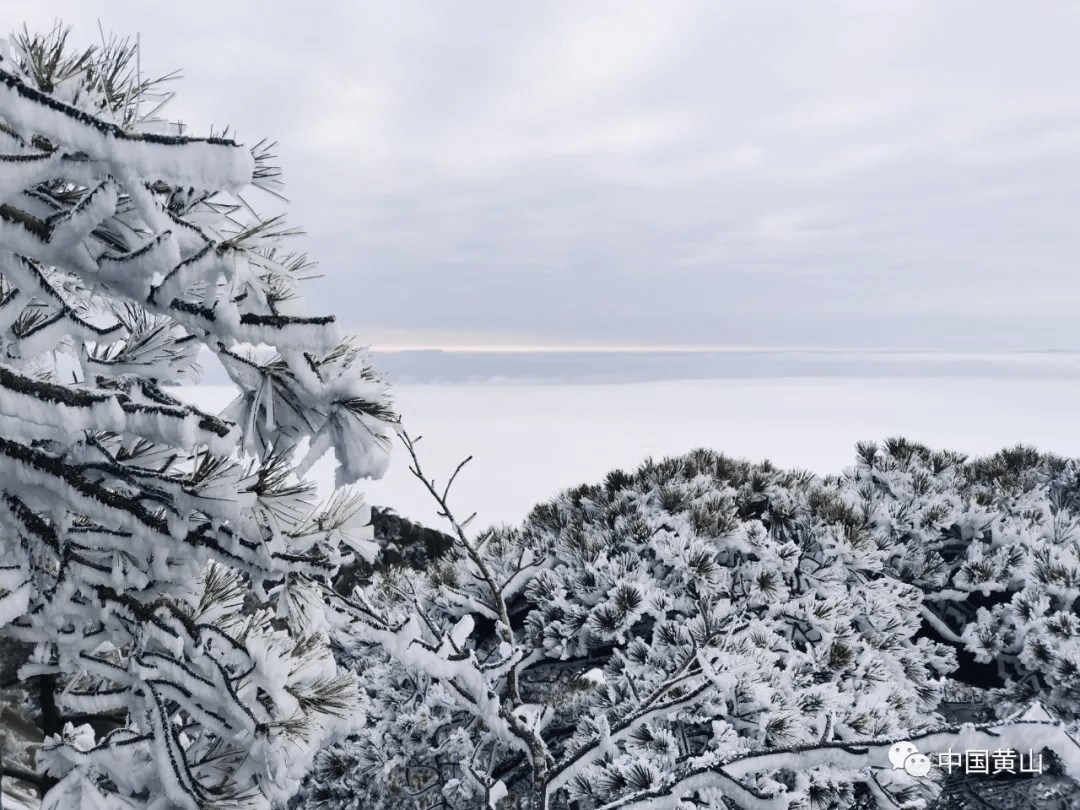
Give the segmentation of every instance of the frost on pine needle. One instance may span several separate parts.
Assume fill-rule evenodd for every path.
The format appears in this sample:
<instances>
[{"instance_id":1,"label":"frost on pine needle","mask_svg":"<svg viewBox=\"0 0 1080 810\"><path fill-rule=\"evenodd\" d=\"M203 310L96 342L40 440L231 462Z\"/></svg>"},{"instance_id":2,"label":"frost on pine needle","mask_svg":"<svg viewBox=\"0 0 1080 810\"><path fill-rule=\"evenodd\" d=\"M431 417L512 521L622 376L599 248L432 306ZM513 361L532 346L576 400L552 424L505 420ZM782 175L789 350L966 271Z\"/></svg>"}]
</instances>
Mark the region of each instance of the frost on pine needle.
<instances>
[{"instance_id":1,"label":"frost on pine needle","mask_svg":"<svg viewBox=\"0 0 1080 810\"><path fill-rule=\"evenodd\" d=\"M1073 724L1079 702L1080 623L1074 604L1080 592L1080 463L1017 448L972 461L899 439L858 446L855 466L829 478L729 458L708 449L645 464L632 473L613 471L602 484L580 486L536 507L519 528L493 527L470 537L447 504L448 487L426 478L406 435L414 469L450 520L457 541L451 552L422 571L392 566L333 602L341 624L339 657L359 676L367 726L319 754L296 807L343 810L355 807L472 810L505 790L510 806L546 810L684 810L705 806L786 810L816 807L922 807L938 793L941 781L916 779L891 767L887 750L897 740L914 740L922 751L1051 747L1070 776L1080 779L1080 749ZM944 715L942 701L964 692L980 695L998 716L979 725L956 726Z\"/></svg>"},{"instance_id":2,"label":"frost on pine needle","mask_svg":"<svg viewBox=\"0 0 1080 810\"><path fill-rule=\"evenodd\" d=\"M331 653L324 592L349 549L370 554L369 514L360 495L344 487L323 507L297 470L300 446L336 453L341 486L384 471L396 422L385 385L332 317L305 315L297 290L312 264L281 247L296 232L279 217L260 218L242 194L251 186L279 195L280 179L267 143L247 149L223 135L195 139L170 133L159 111L171 95L138 74L136 45L115 38L78 52L70 47L66 28L44 35L18 34L0 46L0 541L5 565L0 574L0 630L38 646L20 676L52 678L60 717L79 717L81 722L49 728L39 756L45 808L267 808L281 806L296 790L316 751L356 724L356 674L339 668ZM241 393L224 415L207 414L173 396L169 386L198 380L200 348L216 353Z\"/></svg>"}]
</instances>

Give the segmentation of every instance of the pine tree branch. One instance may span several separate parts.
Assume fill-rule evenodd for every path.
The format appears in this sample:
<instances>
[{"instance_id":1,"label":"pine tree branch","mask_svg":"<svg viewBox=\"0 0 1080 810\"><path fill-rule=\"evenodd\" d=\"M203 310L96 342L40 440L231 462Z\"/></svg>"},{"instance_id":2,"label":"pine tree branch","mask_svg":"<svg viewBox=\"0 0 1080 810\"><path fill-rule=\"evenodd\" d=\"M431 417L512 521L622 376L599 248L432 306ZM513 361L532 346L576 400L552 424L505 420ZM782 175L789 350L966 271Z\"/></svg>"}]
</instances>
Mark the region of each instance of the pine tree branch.
<instances>
[{"instance_id":1,"label":"pine tree branch","mask_svg":"<svg viewBox=\"0 0 1080 810\"><path fill-rule=\"evenodd\" d=\"M507 672L507 688L510 704L500 706L499 715L503 718L512 734L521 739L528 748L533 774L533 799L536 810L546 810L548 800L547 781L554 762L546 742L537 730L529 728L514 711L524 704L519 690L517 666L523 656L519 656L519 661L511 664ZM447 501L450 484L469 458L459 464L441 496L435 488L434 483L423 475L413 442L406 432L402 431L401 437L412 460L410 471L421 482L438 503L470 560L477 567L494 600L504 642L513 650L517 647L503 594L485 561L464 533L463 526L456 521Z\"/></svg>"},{"instance_id":2,"label":"pine tree branch","mask_svg":"<svg viewBox=\"0 0 1080 810\"><path fill-rule=\"evenodd\" d=\"M3 776L23 781L29 783L38 789L39 793L43 795L55 780L43 775L40 775L16 762L5 758L2 768L0 772Z\"/></svg>"}]
</instances>

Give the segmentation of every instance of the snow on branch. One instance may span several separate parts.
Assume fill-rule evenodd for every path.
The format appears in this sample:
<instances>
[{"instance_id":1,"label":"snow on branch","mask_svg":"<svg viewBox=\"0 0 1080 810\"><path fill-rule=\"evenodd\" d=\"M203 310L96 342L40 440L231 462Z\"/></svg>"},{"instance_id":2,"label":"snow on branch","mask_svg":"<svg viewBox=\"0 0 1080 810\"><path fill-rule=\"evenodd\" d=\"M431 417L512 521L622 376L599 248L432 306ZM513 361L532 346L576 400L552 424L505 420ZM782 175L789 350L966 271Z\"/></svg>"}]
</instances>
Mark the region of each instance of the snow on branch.
<instances>
[{"instance_id":1,"label":"snow on branch","mask_svg":"<svg viewBox=\"0 0 1080 810\"><path fill-rule=\"evenodd\" d=\"M21 677L45 674L62 679L57 705L70 715L121 714L125 732L99 735L89 725L73 726L47 740L39 759L54 784L44 807L87 806L264 810L288 801L319 747L356 723L356 676L339 669L330 652L328 610L321 597L351 544L362 544L368 514L359 495L343 488L331 504L317 505L296 454L307 445L311 462L332 449L342 487L385 471L397 425L386 385L331 315L307 315L296 289L309 262L280 248L298 232L279 217L262 218L240 194L253 185L276 194L280 181L265 142L248 149L229 138L161 135L156 81L144 81L137 71L137 45L116 39L73 53L61 27L41 37L24 33L0 44L0 551L9 567L0 579L0 633L38 644ZM200 348L218 354L240 393L224 415L207 414L172 395L169 385L197 381Z\"/></svg>"},{"instance_id":2,"label":"snow on branch","mask_svg":"<svg viewBox=\"0 0 1080 810\"><path fill-rule=\"evenodd\" d=\"M974 462L899 439L859 447L856 466L828 479L700 450L609 474L602 483L576 487L535 508L520 527L492 527L470 537L449 505L449 486L436 486L417 461L416 442L403 433L416 476L436 500L455 533L452 549L420 572L404 565L382 569L334 600L341 660L354 663L370 724L318 756L302 796L330 810L344 810L359 796L368 807L473 809L495 794L539 810L603 810L737 806L765 810L810 806L917 807L936 797L942 780L916 777L891 766L889 749L902 740L925 752L1011 749L1038 754L1049 747L1072 778L1080 777L1076 729L1078 624L1080 463L1016 447ZM968 726L954 723L957 695L998 720Z\"/></svg>"}]
</instances>

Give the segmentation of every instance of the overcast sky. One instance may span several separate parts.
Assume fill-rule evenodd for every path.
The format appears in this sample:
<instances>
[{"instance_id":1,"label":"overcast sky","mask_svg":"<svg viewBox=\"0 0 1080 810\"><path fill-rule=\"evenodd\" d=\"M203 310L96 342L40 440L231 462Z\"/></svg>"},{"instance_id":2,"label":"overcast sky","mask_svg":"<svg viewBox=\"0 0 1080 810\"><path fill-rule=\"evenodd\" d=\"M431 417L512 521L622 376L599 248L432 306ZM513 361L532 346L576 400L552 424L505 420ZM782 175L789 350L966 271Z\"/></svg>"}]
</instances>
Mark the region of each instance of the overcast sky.
<instances>
[{"instance_id":1,"label":"overcast sky","mask_svg":"<svg viewBox=\"0 0 1080 810\"><path fill-rule=\"evenodd\" d=\"M333 312L377 345L715 345L931 348L1080 348L1080 4L1072 0L792 3L659 0L385 0L144 3L130 0L5 0L5 27L47 30L59 16L82 45L96 40L98 19L107 31L141 35L144 74L183 70L170 113L201 135L209 125L231 124L244 143L278 139L293 221L309 234L298 246L319 261L325 277L309 286L312 312Z\"/></svg>"}]
</instances>

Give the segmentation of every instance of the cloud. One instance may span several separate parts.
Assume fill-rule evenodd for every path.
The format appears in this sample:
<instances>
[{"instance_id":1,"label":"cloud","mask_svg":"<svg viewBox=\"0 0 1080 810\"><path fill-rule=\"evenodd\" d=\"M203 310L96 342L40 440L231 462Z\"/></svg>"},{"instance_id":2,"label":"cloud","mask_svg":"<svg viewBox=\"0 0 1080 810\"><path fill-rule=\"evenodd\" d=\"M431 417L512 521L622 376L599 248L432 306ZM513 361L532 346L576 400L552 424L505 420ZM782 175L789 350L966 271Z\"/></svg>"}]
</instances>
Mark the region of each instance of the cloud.
<instances>
[{"instance_id":1,"label":"cloud","mask_svg":"<svg viewBox=\"0 0 1080 810\"><path fill-rule=\"evenodd\" d=\"M233 122L242 139L277 138L291 200L290 218L308 231L305 249L320 261L325 277L311 286L312 309L339 311L358 328L497 334L502 338L644 342L943 346L1006 340L1019 346L1080 345L1067 317L1080 292L1080 276L1073 271L1080 241L1072 216L1080 203L1080 112L1073 99L1080 71L1073 49L1080 8L1071 4L953 3L730 3L708 0L505 3L494 0L399 3L308 2L303 6L193 0L182 7L120 0L64 1L43 9L17 1L7 16L41 29L57 14L91 38L97 25L143 36L145 72L184 68L174 111L194 128Z\"/></svg>"}]
</instances>

